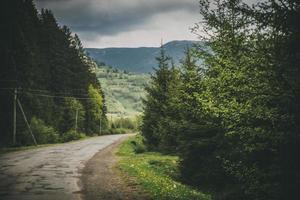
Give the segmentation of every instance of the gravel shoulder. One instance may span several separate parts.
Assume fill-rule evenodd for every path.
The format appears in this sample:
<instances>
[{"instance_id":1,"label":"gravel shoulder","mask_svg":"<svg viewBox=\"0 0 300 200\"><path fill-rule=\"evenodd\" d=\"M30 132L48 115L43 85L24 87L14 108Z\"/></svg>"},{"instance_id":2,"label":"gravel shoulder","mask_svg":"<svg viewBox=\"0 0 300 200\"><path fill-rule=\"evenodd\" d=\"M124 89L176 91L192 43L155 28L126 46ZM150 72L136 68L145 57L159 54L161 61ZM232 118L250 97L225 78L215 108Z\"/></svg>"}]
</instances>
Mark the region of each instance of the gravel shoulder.
<instances>
[{"instance_id":1,"label":"gravel shoulder","mask_svg":"<svg viewBox=\"0 0 300 200\"><path fill-rule=\"evenodd\" d=\"M86 164L82 172L81 180L80 184L82 188L82 198L85 200L134 200L147 199L144 193L138 189L138 187L129 181L122 175L117 167L118 157L115 155L119 145L128 138L122 138L111 145L103 149L93 156Z\"/></svg>"}]
</instances>

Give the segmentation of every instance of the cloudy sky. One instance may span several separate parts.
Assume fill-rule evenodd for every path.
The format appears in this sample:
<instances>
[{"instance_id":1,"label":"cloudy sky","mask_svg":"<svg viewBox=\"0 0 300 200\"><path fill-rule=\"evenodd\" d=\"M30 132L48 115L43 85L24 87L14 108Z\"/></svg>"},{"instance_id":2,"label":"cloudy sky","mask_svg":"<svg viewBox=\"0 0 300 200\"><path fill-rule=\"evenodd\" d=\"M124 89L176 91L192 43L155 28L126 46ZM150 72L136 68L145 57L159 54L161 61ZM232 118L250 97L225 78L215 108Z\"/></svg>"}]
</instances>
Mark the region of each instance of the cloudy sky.
<instances>
[{"instance_id":1,"label":"cloudy sky","mask_svg":"<svg viewBox=\"0 0 300 200\"><path fill-rule=\"evenodd\" d=\"M128 47L151 46L159 46L162 38L166 42L174 40L196 40L197 36L190 32L190 28L201 18L198 12L198 0L36 0L37 7L51 9L54 13L59 23L69 26L73 31L79 35L85 47L93 47L97 48L110 47Z\"/></svg>"}]
</instances>

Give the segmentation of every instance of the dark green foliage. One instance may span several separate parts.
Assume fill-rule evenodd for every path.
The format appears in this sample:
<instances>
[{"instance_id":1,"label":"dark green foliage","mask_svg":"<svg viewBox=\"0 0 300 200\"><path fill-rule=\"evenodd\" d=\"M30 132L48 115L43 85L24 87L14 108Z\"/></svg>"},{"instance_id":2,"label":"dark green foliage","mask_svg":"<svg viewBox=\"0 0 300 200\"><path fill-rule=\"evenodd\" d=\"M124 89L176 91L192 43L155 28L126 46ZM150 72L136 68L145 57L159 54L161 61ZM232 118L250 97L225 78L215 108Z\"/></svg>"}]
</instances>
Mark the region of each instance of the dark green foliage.
<instances>
[{"instance_id":1,"label":"dark green foliage","mask_svg":"<svg viewBox=\"0 0 300 200\"><path fill-rule=\"evenodd\" d=\"M201 33L211 49L202 49L197 47L193 50L187 50L186 57L182 62L179 80L173 86L167 77L173 77L171 71L166 71L167 75L155 74L153 79L166 84L157 84L154 80L148 91L148 96L145 102L145 114L142 132L149 147L158 147L159 150L172 149L180 156L181 174L183 181L212 193L214 199L229 200L269 200L294 199L298 196L297 187L300 183L300 159L297 152L300 152L300 112L299 107L300 75L299 65L300 27L296 20L300 15L300 5L298 1L288 0L279 1L269 0L251 7L238 0L214 1L200 0L200 12L203 18ZM178 148L173 148L176 143Z\"/></svg>"},{"instance_id":2,"label":"dark green foliage","mask_svg":"<svg viewBox=\"0 0 300 200\"><path fill-rule=\"evenodd\" d=\"M45 127L52 127L59 132L59 136L63 137L64 133L75 128L75 118L77 108L79 113L78 118L78 131L90 134L94 134L95 131L99 129L99 117L86 120L95 109L100 113L99 108L101 111L102 122L106 121L106 110L104 96L101 90L101 87L95 75L92 71L96 64L85 55L82 45L77 35L72 33L66 26L60 27L57 22L51 11L43 9L40 13L36 10L32 0L6 0L1 2L1 28L0 59L1 63L0 84L0 127L1 131L0 142L0 146L8 146L12 144L13 110L13 88L18 88L18 98L21 102L29 122L34 116L38 119L43 121ZM17 109L17 142L19 145L28 144L30 137L19 109ZM90 99L89 86L94 88L94 95L102 96L96 100L100 101L90 107ZM100 105L97 109L95 106ZM44 139L41 139L43 144Z\"/></svg>"},{"instance_id":3,"label":"dark green foliage","mask_svg":"<svg viewBox=\"0 0 300 200\"><path fill-rule=\"evenodd\" d=\"M103 131L102 132L103 135L108 135L119 134L123 134L130 133L132 130L121 128L109 128L111 129L107 129Z\"/></svg>"},{"instance_id":4,"label":"dark green foliage","mask_svg":"<svg viewBox=\"0 0 300 200\"><path fill-rule=\"evenodd\" d=\"M144 143L137 142L133 140L132 142L131 140L131 143L133 147L134 152L137 154L142 153L146 151L146 145L145 147Z\"/></svg>"},{"instance_id":5,"label":"dark green foliage","mask_svg":"<svg viewBox=\"0 0 300 200\"><path fill-rule=\"evenodd\" d=\"M67 142L75 140L81 139L85 137L85 134L78 132L77 132L74 130L69 130L69 131L63 134L62 139L63 142Z\"/></svg>"},{"instance_id":6,"label":"dark green foliage","mask_svg":"<svg viewBox=\"0 0 300 200\"><path fill-rule=\"evenodd\" d=\"M77 130L80 132L84 132L85 112L84 108L80 102L74 98L67 98L64 100L63 107L63 111L62 113L61 120L59 123L59 129L61 133L64 133L72 129L75 129L76 115L76 111L77 113Z\"/></svg>"},{"instance_id":7,"label":"dark green foliage","mask_svg":"<svg viewBox=\"0 0 300 200\"><path fill-rule=\"evenodd\" d=\"M170 67L170 63L171 59L166 55L163 46L161 48L161 55L157 59L158 63L158 67L155 71L154 75L152 75L150 83L148 87L146 87L147 94L144 103L145 108L144 109L143 123L141 128L143 136L145 137L146 141L150 148L171 151L175 148L177 144L176 137L176 131L173 132L167 129L173 127L172 120L169 120L169 117L176 117L176 110L173 106L176 100L172 99L175 95L179 82L178 74L178 70L173 67L174 66Z\"/></svg>"},{"instance_id":8,"label":"dark green foliage","mask_svg":"<svg viewBox=\"0 0 300 200\"><path fill-rule=\"evenodd\" d=\"M31 124L30 122L31 128L33 133L36 138L38 144L40 144L55 143L60 142L60 138L58 132L52 127L48 126L40 119L33 117L31 120ZM25 134L28 135L29 135L29 133ZM31 140L30 141L31 143Z\"/></svg>"},{"instance_id":9,"label":"dark green foliage","mask_svg":"<svg viewBox=\"0 0 300 200\"><path fill-rule=\"evenodd\" d=\"M269 0L267 3L260 5L260 9L254 14L262 30L266 28L272 28L272 38L269 40L274 44L270 47L272 54L271 62L275 67L275 73L277 86L280 90L280 95L274 97L273 99L272 106L276 106L278 108L280 115L276 117L277 119L275 127L281 134L280 141L278 144L277 161L280 165L278 175L281 179L279 183L281 198L292 199L296 198L299 194L297 185L300 185L300 174L298 170L300 166L300 158L298 154L300 151L300 69L300 26L299 22L300 14L300 2L296 0L285 0L279 1ZM276 165L272 167L277 167Z\"/></svg>"}]
</instances>

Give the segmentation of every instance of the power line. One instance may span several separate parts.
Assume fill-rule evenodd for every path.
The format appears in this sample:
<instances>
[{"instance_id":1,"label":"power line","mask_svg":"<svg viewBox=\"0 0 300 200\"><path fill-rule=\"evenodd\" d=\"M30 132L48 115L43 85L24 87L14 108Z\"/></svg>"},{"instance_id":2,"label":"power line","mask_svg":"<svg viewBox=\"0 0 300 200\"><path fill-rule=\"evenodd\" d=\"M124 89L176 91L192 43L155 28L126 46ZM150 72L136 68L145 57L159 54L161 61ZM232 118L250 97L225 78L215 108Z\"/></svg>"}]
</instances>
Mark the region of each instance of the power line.
<instances>
[{"instance_id":1,"label":"power line","mask_svg":"<svg viewBox=\"0 0 300 200\"><path fill-rule=\"evenodd\" d=\"M48 93L50 95L77 95L84 96L88 96L88 94L86 93L82 94L84 93L78 94L80 93L63 92L53 92L46 90L29 89L20 89L22 90L32 92Z\"/></svg>"},{"instance_id":2,"label":"power line","mask_svg":"<svg viewBox=\"0 0 300 200\"><path fill-rule=\"evenodd\" d=\"M34 91L47 92L51 92L53 91L42 89L38 89L24 88L20 88L20 89ZM67 89L69 90L64 90L67 91L85 91L88 89Z\"/></svg>"},{"instance_id":3,"label":"power line","mask_svg":"<svg viewBox=\"0 0 300 200\"><path fill-rule=\"evenodd\" d=\"M0 90L14 90L16 88L0 88Z\"/></svg>"},{"instance_id":4,"label":"power line","mask_svg":"<svg viewBox=\"0 0 300 200\"><path fill-rule=\"evenodd\" d=\"M49 98L60 98L58 99L73 98L79 100L84 100L95 99L97 98L92 98L88 97L87 98L88 94L82 94L64 93L59 93L51 94L50 91L46 90L30 89L19 88L18 90L17 88L18 93L23 93L35 96ZM13 91L17 89L15 88L0 88L0 90L6 90ZM45 93L45 92L49 94L43 94L43 92ZM80 97L76 96L78 95L82 97ZM36 93L37 92L39 93ZM71 95L73 96L70 96Z\"/></svg>"},{"instance_id":5,"label":"power line","mask_svg":"<svg viewBox=\"0 0 300 200\"><path fill-rule=\"evenodd\" d=\"M18 91L21 93L28 93L36 95L35 91L36 92L38 92L38 95L47 95L54 96L61 95L59 96L64 95L70 95L77 96L77 95L86 97L89 95L86 93L82 94L84 93L78 94L80 93L63 92L56 92L58 93L54 92L54 93L48 90L31 89L19 88L18 87ZM0 90L15 90L15 88L0 88ZM48 93L49 94L44 94L44 93ZM81 89L79 90L83 90L85 89ZM75 96L74 98L76 98ZM79 98L81 98L80 96Z\"/></svg>"},{"instance_id":6,"label":"power line","mask_svg":"<svg viewBox=\"0 0 300 200\"><path fill-rule=\"evenodd\" d=\"M68 98L83 99L97 99L95 98L81 97L67 96L50 95L42 94L36 94L28 92L21 92L24 93L31 94L31 95L43 97L56 98Z\"/></svg>"},{"instance_id":7,"label":"power line","mask_svg":"<svg viewBox=\"0 0 300 200\"><path fill-rule=\"evenodd\" d=\"M56 95L51 94L52 92L45 90L34 89L26 88L20 88L14 87L16 88L6 87L2 87L4 88L0 88L0 91L8 91L9 93L13 93L14 97L13 116L13 144L16 144L17 127L16 126L17 118L17 114L16 110L18 105L21 111L26 124L32 137L35 144L37 146L37 142L35 137L32 131L29 123L26 116L21 103L17 95L18 94L20 93L27 94L40 97L51 98L57 98L66 99L71 98L79 100L97 99L98 98L82 97L75 97L78 95L84 96L88 96L88 94L87 93L83 94L65 93L56 93ZM76 114L75 131L77 131L78 110L78 107L76 110ZM74 89L71 91L87 91L87 89ZM101 116L100 119L100 135L101 133L101 128L102 130L101 123ZM57 94L61 94L62 95L57 95ZM49 94L44 94L47 93Z\"/></svg>"}]
</instances>

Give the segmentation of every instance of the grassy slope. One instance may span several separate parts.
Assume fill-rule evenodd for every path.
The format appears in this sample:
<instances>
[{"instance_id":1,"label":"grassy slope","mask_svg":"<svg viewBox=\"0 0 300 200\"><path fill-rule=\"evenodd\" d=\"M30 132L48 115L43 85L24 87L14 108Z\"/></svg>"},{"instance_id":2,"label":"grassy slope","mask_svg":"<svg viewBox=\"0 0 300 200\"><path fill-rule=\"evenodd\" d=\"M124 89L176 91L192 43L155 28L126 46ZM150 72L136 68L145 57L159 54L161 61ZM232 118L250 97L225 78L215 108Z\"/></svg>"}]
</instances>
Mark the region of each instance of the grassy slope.
<instances>
[{"instance_id":1,"label":"grassy slope","mask_svg":"<svg viewBox=\"0 0 300 200\"><path fill-rule=\"evenodd\" d=\"M126 141L121 145L117 154L121 157L119 164L119 166L121 169L127 176L134 177L136 182L140 185L145 192L149 193L152 199L157 200L209 200L211 196L203 194L199 191L195 190L188 186L183 184L176 180L178 176L178 157L174 156L163 155L155 152L139 153L140 154L134 153L143 150L142 140L140 136L136 136Z\"/></svg>"},{"instance_id":2,"label":"grassy slope","mask_svg":"<svg viewBox=\"0 0 300 200\"><path fill-rule=\"evenodd\" d=\"M141 74L125 73L115 69L110 68L105 66L101 66L100 68L96 69L96 74L101 84L103 89L106 96L106 102L108 109L108 114L118 117L125 116L123 117L133 116L142 113L142 102L141 98L145 95L144 87L149 80L149 75Z\"/></svg>"}]
</instances>

